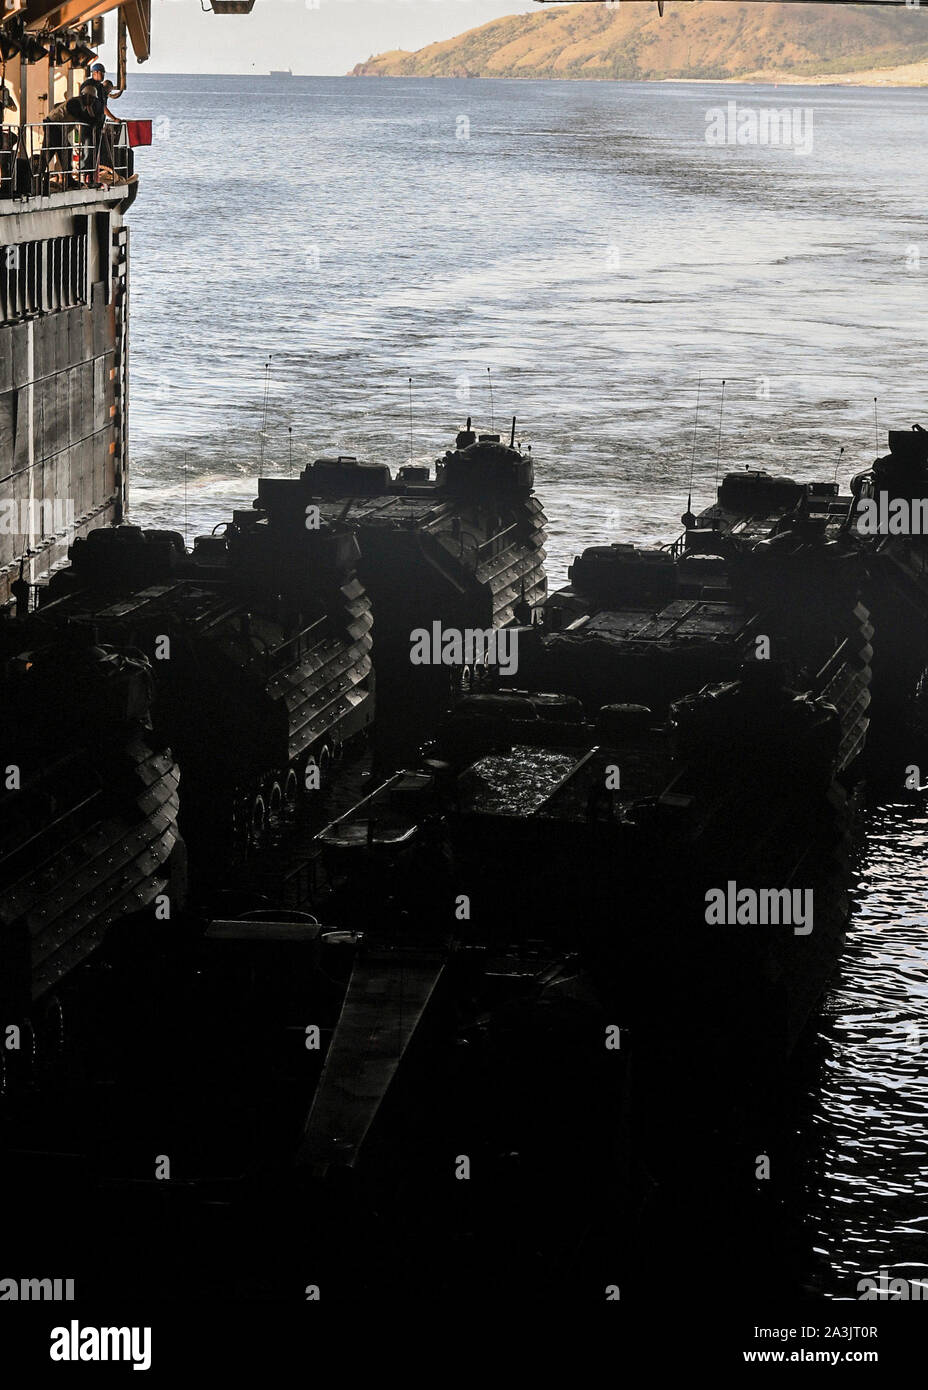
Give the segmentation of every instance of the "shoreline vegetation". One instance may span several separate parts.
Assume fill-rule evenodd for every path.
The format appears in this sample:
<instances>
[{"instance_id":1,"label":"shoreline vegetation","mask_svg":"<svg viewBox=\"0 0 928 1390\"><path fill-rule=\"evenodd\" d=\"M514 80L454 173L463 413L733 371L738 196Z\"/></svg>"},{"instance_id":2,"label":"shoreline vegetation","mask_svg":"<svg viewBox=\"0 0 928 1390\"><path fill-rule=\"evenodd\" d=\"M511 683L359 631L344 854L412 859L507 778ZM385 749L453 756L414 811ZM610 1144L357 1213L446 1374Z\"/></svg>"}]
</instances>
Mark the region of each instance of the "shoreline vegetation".
<instances>
[{"instance_id":1,"label":"shoreline vegetation","mask_svg":"<svg viewBox=\"0 0 928 1390\"><path fill-rule=\"evenodd\" d=\"M817 4L735 3L701 0L682 6L669 1L662 20L646 0L625 0L617 9L595 4L504 17L413 52L399 50L372 56L352 69L351 76L592 80L822 86L928 87L928 5L872 10Z\"/></svg>"}]
</instances>

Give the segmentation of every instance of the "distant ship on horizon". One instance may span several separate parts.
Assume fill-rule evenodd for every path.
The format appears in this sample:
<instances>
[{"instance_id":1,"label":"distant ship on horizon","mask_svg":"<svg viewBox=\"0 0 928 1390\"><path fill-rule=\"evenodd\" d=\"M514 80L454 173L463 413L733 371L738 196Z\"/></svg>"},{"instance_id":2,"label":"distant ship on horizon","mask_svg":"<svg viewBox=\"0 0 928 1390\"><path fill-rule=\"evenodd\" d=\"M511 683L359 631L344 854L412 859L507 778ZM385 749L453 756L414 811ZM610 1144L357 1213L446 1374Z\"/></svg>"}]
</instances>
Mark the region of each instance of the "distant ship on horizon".
<instances>
[{"instance_id":1,"label":"distant ship on horizon","mask_svg":"<svg viewBox=\"0 0 928 1390\"><path fill-rule=\"evenodd\" d=\"M269 74L272 78L288 78L293 76L292 70L288 68L285 70L271 70Z\"/></svg>"}]
</instances>

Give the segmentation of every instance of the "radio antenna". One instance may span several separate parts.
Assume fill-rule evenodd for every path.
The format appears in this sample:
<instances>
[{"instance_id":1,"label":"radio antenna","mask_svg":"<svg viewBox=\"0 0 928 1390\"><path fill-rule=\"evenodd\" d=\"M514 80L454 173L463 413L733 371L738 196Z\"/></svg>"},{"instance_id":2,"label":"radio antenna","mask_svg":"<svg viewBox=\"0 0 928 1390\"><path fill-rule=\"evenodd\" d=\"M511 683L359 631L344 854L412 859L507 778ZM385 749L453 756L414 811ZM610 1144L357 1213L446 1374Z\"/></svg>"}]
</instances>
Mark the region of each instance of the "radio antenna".
<instances>
[{"instance_id":1,"label":"radio antenna","mask_svg":"<svg viewBox=\"0 0 928 1390\"><path fill-rule=\"evenodd\" d=\"M688 489L688 499L685 517L695 520L692 516L692 490L695 466L699 410L700 406L701 382L701 371L698 375L696 408L695 412L690 471ZM688 526L692 523L684 519L684 524Z\"/></svg>"},{"instance_id":2,"label":"radio antenna","mask_svg":"<svg viewBox=\"0 0 928 1390\"><path fill-rule=\"evenodd\" d=\"M188 491L187 480L188 476L187 457L187 453L185 450L184 461L184 540L186 549L188 541Z\"/></svg>"},{"instance_id":3,"label":"radio antenna","mask_svg":"<svg viewBox=\"0 0 928 1390\"><path fill-rule=\"evenodd\" d=\"M491 433L494 428L494 411L493 394L491 370L489 366L487 369L490 404L490 421Z\"/></svg>"},{"instance_id":4,"label":"radio antenna","mask_svg":"<svg viewBox=\"0 0 928 1390\"><path fill-rule=\"evenodd\" d=\"M726 380L722 378L719 414L718 436L717 445L717 460L715 482L716 490L718 486L718 478L720 466L720 461L722 430L722 423Z\"/></svg>"},{"instance_id":5,"label":"radio antenna","mask_svg":"<svg viewBox=\"0 0 928 1390\"><path fill-rule=\"evenodd\" d=\"M263 413L260 454L260 466L262 470L264 466L267 423L269 388L269 380L270 366L272 359L272 355L269 355L264 369L265 373Z\"/></svg>"},{"instance_id":6,"label":"radio antenna","mask_svg":"<svg viewBox=\"0 0 928 1390\"><path fill-rule=\"evenodd\" d=\"M874 415L875 437L875 446L878 453L880 446L879 433L878 404L878 397L874 395Z\"/></svg>"},{"instance_id":7,"label":"radio antenna","mask_svg":"<svg viewBox=\"0 0 928 1390\"><path fill-rule=\"evenodd\" d=\"M413 416L412 393L412 379L411 375L408 379L409 409L409 453L408 462L412 464L413 448Z\"/></svg>"}]
</instances>

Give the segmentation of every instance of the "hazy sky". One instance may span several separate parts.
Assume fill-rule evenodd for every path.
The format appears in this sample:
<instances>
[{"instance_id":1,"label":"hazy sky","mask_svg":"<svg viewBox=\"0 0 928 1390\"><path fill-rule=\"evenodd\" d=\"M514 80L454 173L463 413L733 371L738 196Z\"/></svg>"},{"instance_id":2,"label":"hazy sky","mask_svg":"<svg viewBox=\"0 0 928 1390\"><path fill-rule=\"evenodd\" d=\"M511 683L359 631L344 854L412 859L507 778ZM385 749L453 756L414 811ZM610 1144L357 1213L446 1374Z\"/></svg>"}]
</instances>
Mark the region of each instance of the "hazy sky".
<instances>
[{"instance_id":1,"label":"hazy sky","mask_svg":"<svg viewBox=\"0 0 928 1390\"><path fill-rule=\"evenodd\" d=\"M395 48L416 49L434 41L452 36L503 15L542 10L530 0L257 0L251 15L220 16L202 11L200 0L152 0L152 56L139 72L251 73L291 67L295 74L340 75L372 54ZM101 51L109 67L114 66L115 16L107 16L107 43ZM130 59L130 75L137 65Z\"/></svg>"}]
</instances>

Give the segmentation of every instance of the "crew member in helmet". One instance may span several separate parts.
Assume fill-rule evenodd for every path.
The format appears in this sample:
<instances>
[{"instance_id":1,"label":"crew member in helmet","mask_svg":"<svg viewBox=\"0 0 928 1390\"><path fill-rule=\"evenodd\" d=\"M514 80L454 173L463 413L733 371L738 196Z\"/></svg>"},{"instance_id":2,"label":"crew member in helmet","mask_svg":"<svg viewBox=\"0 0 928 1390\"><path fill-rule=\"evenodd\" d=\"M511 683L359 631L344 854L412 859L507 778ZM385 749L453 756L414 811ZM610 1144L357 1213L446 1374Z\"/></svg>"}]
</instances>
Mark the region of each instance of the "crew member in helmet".
<instances>
[{"instance_id":1,"label":"crew member in helmet","mask_svg":"<svg viewBox=\"0 0 928 1390\"><path fill-rule=\"evenodd\" d=\"M113 171L114 161L112 138L106 127L106 119L116 120L107 105L114 91L114 84L106 79L106 71L103 63L98 60L91 65L88 77L80 88L80 96L87 99L98 123L95 129L95 136L92 163L94 174L102 167Z\"/></svg>"},{"instance_id":2,"label":"crew member in helmet","mask_svg":"<svg viewBox=\"0 0 928 1390\"><path fill-rule=\"evenodd\" d=\"M101 61L97 60L90 67L88 77L81 87L81 93L86 88L93 88L93 94L101 104L101 113L104 117L114 120L118 119L108 108L108 103L110 99L121 94L115 90L115 84L107 79L105 67Z\"/></svg>"}]
</instances>

